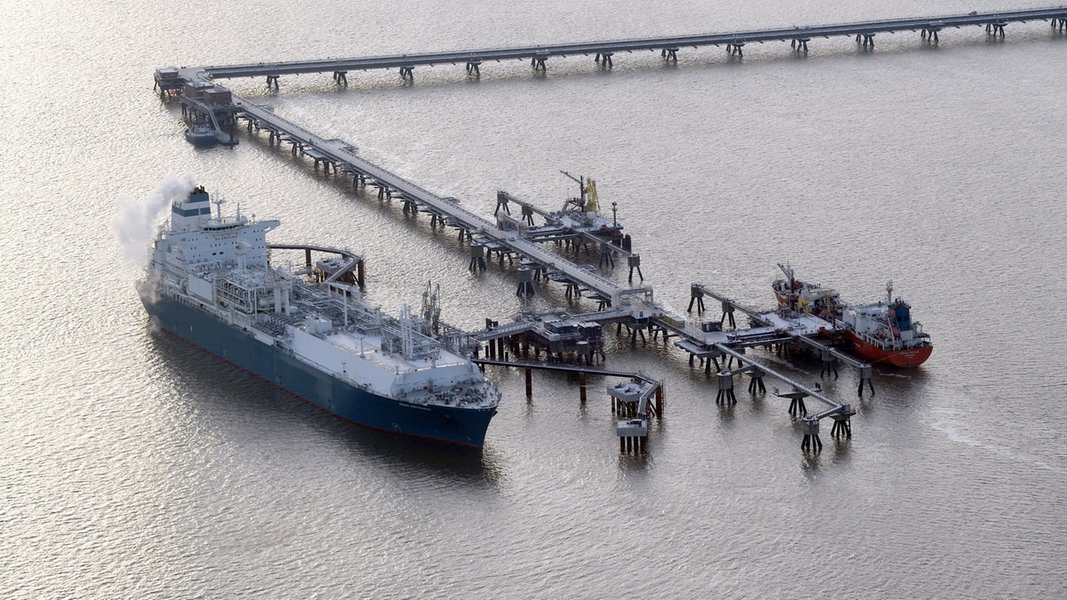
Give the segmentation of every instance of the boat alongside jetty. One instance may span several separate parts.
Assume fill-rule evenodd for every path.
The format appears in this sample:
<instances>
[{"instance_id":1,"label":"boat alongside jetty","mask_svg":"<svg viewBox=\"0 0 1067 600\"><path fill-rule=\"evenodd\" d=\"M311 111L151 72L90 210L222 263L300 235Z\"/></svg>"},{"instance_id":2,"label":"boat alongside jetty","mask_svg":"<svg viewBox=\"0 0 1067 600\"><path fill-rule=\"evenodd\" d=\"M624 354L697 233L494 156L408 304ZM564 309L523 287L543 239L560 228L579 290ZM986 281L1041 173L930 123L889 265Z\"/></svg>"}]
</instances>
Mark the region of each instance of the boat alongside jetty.
<instances>
[{"instance_id":1,"label":"boat alongside jetty","mask_svg":"<svg viewBox=\"0 0 1067 600\"><path fill-rule=\"evenodd\" d=\"M774 281L772 287L780 309L814 315L843 327L842 336L850 342L853 353L873 364L886 364L900 368L916 368L930 357L933 348L930 336L923 331L922 324L911 319L911 305L899 298L894 299L892 281L886 285L887 300L867 304L851 305L842 301L835 290L795 279L791 266L778 264L785 277Z\"/></svg>"},{"instance_id":2,"label":"boat alongside jetty","mask_svg":"<svg viewBox=\"0 0 1067 600\"><path fill-rule=\"evenodd\" d=\"M296 269L271 266L266 234L280 225L279 221L250 219L241 215L223 217L219 198L215 200L218 213L212 217L211 199L203 187L197 187L184 199L172 203L170 223L159 232L145 277L137 287L151 322L343 418L369 428L481 448L501 395L470 360L451 352L429 334L432 324L405 306L399 318L390 317L364 301L350 274L362 259L345 251L334 251L346 260L329 268Z\"/></svg>"}]
</instances>

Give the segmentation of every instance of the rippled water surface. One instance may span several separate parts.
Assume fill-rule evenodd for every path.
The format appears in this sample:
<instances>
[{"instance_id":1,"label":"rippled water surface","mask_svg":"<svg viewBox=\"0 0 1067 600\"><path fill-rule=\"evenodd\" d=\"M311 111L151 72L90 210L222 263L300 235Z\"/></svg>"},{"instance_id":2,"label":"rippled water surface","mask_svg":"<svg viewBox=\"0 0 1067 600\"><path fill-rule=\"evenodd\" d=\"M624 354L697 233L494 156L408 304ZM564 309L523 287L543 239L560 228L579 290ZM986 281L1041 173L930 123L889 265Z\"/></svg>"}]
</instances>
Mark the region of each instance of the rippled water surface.
<instances>
[{"instance_id":1,"label":"rippled water surface","mask_svg":"<svg viewBox=\"0 0 1067 600\"><path fill-rule=\"evenodd\" d=\"M442 284L446 319L469 329L520 310L513 273L495 268L474 277L451 230L441 233L335 178L253 135L234 148L195 149L184 142L178 105L159 102L150 79L155 67L383 54L709 32L1019 8L991 2L768 3L635 2L399 2L260 3L239 10L227 3L23 3L8 7L0 24L0 141L4 150L0 220L0 386L0 591L4 597L709 597L1059 597L1067 595L1067 439L1064 299L1066 295L1063 184L1067 39L1042 23L1009 25L1005 41L991 41L980 28L943 31L939 47L923 46L917 33L880 34L871 53L844 39L814 40L806 57L781 44L747 45L743 61L718 48L682 49L677 66L663 64L656 53L618 54L609 73L582 57L550 60L547 76L534 76L525 63L487 63L475 82L458 66L419 67L413 87L401 86L394 73L350 73L348 89L337 89L326 74L282 77L280 93L269 94L260 80L235 80L226 85L324 137L345 138L370 159L487 217L499 188L553 209L573 190L559 170L596 176L603 202L615 201L659 300L684 310L690 282L701 281L747 304L767 306L776 262L790 261L803 276L837 287L847 299L876 299L890 278L936 341L931 361L915 371L875 371L876 396L857 401L854 372L823 383L836 398L857 402L853 440L802 455L799 426L774 396L716 407L715 386L674 347L653 341L633 352L610 330L610 367L639 369L667 381L666 418L653 424L648 457L619 456L604 381L594 380L586 406L566 376L535 373L533 401L525 401L521 373L490 370L505 394L482 453L447 449L353 427L150 326L131 285L140 268L126 260L112 221L171 175L187 173L248 211L283 220L277 239L349 246L368 257L368 297L391 311L416 300L428 278ZM819 364L763 357L808 381ZM534 307L567 305L561 289L541 288Z\"/></svg>"}]
</instances>

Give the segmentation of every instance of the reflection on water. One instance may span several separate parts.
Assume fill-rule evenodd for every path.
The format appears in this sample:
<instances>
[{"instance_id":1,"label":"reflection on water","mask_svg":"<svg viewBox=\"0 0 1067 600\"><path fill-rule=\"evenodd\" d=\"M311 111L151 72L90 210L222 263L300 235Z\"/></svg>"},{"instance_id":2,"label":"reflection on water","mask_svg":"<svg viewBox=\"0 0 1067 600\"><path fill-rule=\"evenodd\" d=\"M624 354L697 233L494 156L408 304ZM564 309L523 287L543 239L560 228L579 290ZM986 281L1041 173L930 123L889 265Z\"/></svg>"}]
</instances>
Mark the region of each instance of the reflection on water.
<instances>
[{"instance_id":1,"label":"reflection on water","mask_svg":"<svg viewBox=\"0 0 1067 600\"><path fill-rule=\"evenodd\" d=\"M322 435L339 442L356 458L385 469L403 469L416 477L445 476L456 483L483 483L494 486L501 476L504 457L490 448L476 449L389 433L363 427L336 417L308 402L210 353L150 325L147 333L148 347L174 390L182 402L194 402L198 418L225 422L216 424L242 443L257 440L263 422L276 422L304 429L310 427ZM163 405L160 410L180 410L180 405Z\"/></svg>"}]
</instances>

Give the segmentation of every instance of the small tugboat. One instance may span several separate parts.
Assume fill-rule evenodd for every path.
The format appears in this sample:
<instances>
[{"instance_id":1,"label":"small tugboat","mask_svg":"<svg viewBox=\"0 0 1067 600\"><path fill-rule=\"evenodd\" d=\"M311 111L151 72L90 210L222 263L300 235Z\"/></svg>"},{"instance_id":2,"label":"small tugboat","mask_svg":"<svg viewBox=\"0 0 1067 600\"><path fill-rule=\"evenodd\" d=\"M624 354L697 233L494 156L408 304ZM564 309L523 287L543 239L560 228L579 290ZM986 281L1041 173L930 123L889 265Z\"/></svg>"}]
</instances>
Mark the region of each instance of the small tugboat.
<instances>
[{"instance_id":1,"label":"small tugboat","mask_svg":"<svg viewBox=\"0 0 1067 600\"><path fill-rule=\"evenodd\" d=\"M923 332L921 324L911 320L911 306L902 300L892 298L892 282L887 283L887 301L863 305L850 305L841 301L837 292L832 289L797 280L791 266L778 264L786 278L776 280L772 286L780 310L817 316L843 328L843 336L851 342L853 353L874 364L887 364L900 368L914 368L926 361L932 353L932 344L929 335Z\"/></svg>"},{"instance_id":2,"label":"small tugboat","mask_svg":"<svg viewBox=\"0 0 1067 600\"><path fill-rule=\"evenodd\" d=\"M209 147L215 145L218 140L216 132L214 128L208 123L199 121L190 123L185 132L185 136L188 142L198 147Z\"/></svg>"}]
</instances>

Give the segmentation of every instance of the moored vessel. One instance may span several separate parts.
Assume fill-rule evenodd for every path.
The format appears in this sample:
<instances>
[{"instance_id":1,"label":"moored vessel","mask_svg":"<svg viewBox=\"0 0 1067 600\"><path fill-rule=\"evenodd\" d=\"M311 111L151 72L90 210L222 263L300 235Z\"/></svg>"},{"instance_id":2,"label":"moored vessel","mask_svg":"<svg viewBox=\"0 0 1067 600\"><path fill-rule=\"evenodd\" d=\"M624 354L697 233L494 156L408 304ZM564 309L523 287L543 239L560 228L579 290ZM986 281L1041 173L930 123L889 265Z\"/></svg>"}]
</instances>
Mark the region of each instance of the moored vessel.
<instances>
[{"instance_id":1,"label":"moored vessel","mask_svg":"<svg viewBox=\"0 0 1067 600\"><path fill-rule=\"evenodd\" d=\"M194 122L189 124L184 134L187 141L195 146L202 147L207 147L214 146L218 140L217 134L214 128L210 124L203 122Z\"/></svg>"},{"instance_id":2,"label":"moored vessel","mask_svg":"<svg viewBox=\"0 0 1067 600\"><path fill-rule=\"evenodd\" d=\"M772 288L779 306L791 311L814 315L829 320L839 311L841 305L838 292L832 289L823 287L819 284L813 284L795 279L794 271L790 265L777 264L785 277L774 281Z\"/></svg>"},{"instance_id":3,"label":"moored vessel","mask_svg":"<svg viewBox=\"0 0 1067 600\"><path fill-rule=\"evenodd\" d=\"M929 335L923 332L921 324L911 319L911 305L899 298L894 300L892 296L892 281L886 285L887 301L864 305L846 306L842 312L841 319L845 325L845 337L851 341L854 352L873 364L887 364L900 368L914 368L926 361L932 353L932 344Z\"/></svg>"},{"instance_id":4,"label":"moored vessel","mask_svg":"<svg viewBox=\"0 0 1067 600\"><path fill-rule=\"evenodd\" d=\"M790 266L778 264L786 277L775 281L772 286L780 310L796 313L812 314L833 323L841 329L844 338L848 340L854 353L872 364L886 364L900 368L914 368L926 361L932 353L932 344L929 335L923 332L921 324L911 319L911 305L898 298L894 300L892 296L892 281L887 284L887 297L885 301L861 305L851 305L842 301L837 292L832 289L798 280Z\"/></svg>"},{"instance_id":5,"label":"moored vessel","mask_svg":"<svg viewBox=\"0 0 1067 600\"><path fill-rule=\"evenodd\" d=\"M501 394L467 358L449 350L428 334L432 325L405 306L399 318L390 317L363 301L361 291L344 276L357 266L358 257L344 251L335 251L346 259L327 270L272 266L265 234L279 226L279 221L250 219L241 215L222 217L220 200L214 200L219 213L212 215L210 195L199 186L184 199L172 203L170 222L159 232L145 278L137 285L143 304L155 324L343 418L371 428L481 448L488 425L496 410Z\"/></svg>"}]
</instances>

